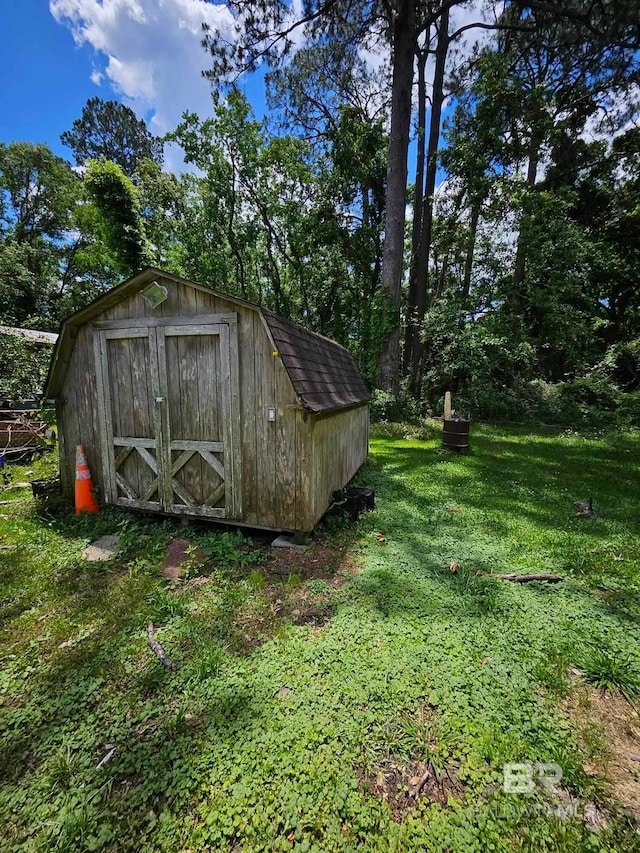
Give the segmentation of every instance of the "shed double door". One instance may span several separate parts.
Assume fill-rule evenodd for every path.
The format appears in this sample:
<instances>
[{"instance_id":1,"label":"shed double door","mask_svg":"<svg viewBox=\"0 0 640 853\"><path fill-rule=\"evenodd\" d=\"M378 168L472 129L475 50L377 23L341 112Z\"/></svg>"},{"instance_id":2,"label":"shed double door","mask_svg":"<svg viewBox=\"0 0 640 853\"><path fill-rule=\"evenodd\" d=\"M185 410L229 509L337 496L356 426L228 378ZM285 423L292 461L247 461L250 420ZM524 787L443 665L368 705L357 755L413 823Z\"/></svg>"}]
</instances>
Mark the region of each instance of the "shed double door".
<instances>
[{"instance_id":1,"label":"shed double door","mask_svg":"<svg viewBox=\"0 0 640 853\"><path fill-rule=\"evenodd\" d=\"M238 378L235 323L182 323L170 320L163 323L140 327L140 321L119 327L96 328L94 340L97 369L99 412L105 497L111 504L182 515L240 518Z\"/></svg>"}]
</instances>

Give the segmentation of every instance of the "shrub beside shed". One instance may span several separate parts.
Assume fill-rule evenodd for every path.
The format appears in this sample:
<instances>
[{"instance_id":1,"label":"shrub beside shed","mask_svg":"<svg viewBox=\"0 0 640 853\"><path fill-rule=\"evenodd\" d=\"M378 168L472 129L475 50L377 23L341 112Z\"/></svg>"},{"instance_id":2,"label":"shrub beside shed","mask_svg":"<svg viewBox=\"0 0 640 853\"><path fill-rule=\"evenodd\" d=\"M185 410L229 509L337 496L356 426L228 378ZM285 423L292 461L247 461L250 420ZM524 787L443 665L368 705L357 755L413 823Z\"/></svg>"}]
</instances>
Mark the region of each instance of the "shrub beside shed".
<instances>
[{"instance_id":1,"label":"shrub beside shed","mask_svg":"<svg viewBox=\"0 0 640 853\"><path fill-rule=\"evenodd\" d=\"M56 401L62 486L70 494L73 489L75 445L83 444L102 499L110 504L179 516L204 517L273 530L310 532L325 512L333 492L347 484L363 463L368 453L368 390L350 353L336 342L308 331L263 308L155 269L147 269L108 292L64 322L51 364L45 396Z\"/></svg>"}]
</instances>

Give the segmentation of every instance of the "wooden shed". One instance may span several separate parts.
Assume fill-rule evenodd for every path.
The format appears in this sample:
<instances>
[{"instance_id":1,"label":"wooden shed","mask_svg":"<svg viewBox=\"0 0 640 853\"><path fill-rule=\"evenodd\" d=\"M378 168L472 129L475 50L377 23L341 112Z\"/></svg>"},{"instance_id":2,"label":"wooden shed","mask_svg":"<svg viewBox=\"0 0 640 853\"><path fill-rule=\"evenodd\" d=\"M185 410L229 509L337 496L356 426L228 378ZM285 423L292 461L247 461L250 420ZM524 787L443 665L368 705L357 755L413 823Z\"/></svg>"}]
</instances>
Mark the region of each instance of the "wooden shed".
<instances>
[{"instance_id":1,"label":"wooden shed","mask_svg":"<svg viewBox=\"0 0 640 853\"><path fill-rule=\"evenodd\" d=\"M147 269L111 290L64 322L52 359L45 396L56 403L63 490L72 492L76 444L83 444L101 499L111 504L180 516L204 517L275 530L310 532L326 511L333 491L346 485L365 460L368 450L368 390L350 353L336 342L301 328L266 309L155 269Z\"/></svg>"}]
</instances>

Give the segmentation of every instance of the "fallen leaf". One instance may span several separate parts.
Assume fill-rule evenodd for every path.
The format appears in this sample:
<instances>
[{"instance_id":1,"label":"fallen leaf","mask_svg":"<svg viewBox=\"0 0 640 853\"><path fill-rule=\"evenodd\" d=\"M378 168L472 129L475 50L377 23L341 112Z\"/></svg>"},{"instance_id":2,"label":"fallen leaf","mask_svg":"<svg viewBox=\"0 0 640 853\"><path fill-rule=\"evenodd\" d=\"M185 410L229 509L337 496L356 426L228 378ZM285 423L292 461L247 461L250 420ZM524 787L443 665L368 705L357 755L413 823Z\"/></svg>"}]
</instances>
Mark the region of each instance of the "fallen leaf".
<instances>
[{"instance_id":1,"label":"fallen leaf","mask_svg":"<svg viewBox=\"0 0 640 853\"><path fill-rule=\"evenodd\" d=\"M457 573L460 567L460 566L457 562L453 561L449 563L449 568L452 573L455 574Z\"/></svg>"},{"instance_id":2,"label":"fallen leaf","mask_svg":"<svg viewBox=\"0 0 640 853\"><path fill-rule=\"evenodd\" d=\"M459 506L454 506L456 507L451 507L449 508L451 512L456 512L456 513L465 511L464 510L464 508Z\"/></svg>"},{"instance_id":3,"label":"fallen leaf","mask_svg":"<svg viewBox=\"0 0 640 853\"><path fill-rule=\"evenodd\" d=\"M379 544L384 544L386 543L386 539L384 535L381 533L377 532L373 535L375 535L377 540Z\"/></svg>"},{"instance_id":4,"label":"fallen leaf","mask_svg":"<svg viewBox=\"0 0 640 853\"><path fill-rule=\"evenodd\" d=\"M414 776L409 779L409 783L411 787L412 787L418 784L420 780L420 776Z\"/></svg>"}]
</instances>

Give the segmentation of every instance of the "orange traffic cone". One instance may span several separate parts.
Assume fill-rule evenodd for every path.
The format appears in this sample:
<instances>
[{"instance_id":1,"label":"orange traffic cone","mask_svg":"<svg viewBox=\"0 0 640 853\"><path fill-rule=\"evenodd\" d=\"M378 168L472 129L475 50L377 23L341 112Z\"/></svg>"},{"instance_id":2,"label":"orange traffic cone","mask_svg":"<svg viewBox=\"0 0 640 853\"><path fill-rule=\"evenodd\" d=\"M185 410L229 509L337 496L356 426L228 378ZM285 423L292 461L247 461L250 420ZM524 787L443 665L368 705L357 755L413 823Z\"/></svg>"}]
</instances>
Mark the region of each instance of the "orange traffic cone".
<instances>
[{"instance_id":1,"label":"orange traffic cone","mask_svg":"<svg viewBox=\"0 0 640 853\"><path fill-rule=\"evenodd\" d=\"M76 452L75 506L75 512L77 516L83 512L99 512L99 506L93 491L94 487L84 451L83 445L77 445Z\"/></svg>"}]
</instances>

